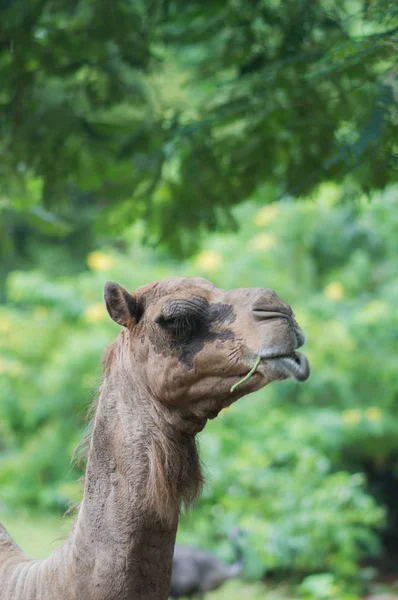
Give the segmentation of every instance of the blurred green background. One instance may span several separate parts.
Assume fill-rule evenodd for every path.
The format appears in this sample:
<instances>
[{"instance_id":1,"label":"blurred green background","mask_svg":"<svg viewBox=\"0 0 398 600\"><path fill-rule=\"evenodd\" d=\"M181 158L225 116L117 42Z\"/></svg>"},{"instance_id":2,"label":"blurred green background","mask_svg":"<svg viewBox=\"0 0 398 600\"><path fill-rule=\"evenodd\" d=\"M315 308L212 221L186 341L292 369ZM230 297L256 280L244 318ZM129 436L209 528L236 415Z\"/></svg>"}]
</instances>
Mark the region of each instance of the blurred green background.
<instances>
[{"instance_id":1,"label":"blurred green background","mask_svg":"<svg viewBox=\"0 0 398 600\"><path fill-rule=\"evenodd\" d=\"M203 275L220 287L269 286L292 305L307 336L306 350L312 367L312 377L304 384L288 381L269 386L224 411L199 437L207 478L204 494L195 509L181 520L178 541L206 548L228 561L233 555L226 534L237 525L244 530L245 569L241 582L232 582L209 598L293 600L355 600L367 594L393 593L398 574L398 380L398 143L398 5L393 1L229 0L225 1L131 0L100 1L0 0L0 512L2 521L29 554L44 557L54 546L52 540L66 535L71 521L59 517L81 498L80 470L69 461L86 427L86 414L100 384L100 355L119 330L108 318L102 301L103 283L110 278L131 289L169 275Z\"/></svg>"}]
</instances>

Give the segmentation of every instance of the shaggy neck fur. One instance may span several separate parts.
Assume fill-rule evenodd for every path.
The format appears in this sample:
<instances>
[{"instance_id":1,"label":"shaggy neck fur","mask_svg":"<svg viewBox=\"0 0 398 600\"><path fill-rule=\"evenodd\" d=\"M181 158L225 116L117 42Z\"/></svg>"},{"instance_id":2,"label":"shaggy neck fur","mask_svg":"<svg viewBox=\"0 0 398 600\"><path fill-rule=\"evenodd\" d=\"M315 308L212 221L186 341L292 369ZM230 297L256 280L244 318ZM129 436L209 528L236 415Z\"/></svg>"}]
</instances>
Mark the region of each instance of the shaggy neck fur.
<instances>
[{"instance_id":1,"label":"shaggy neck fur","mask_svg":"<svg viewBox=\"0 0 398 600\"><path fill-rule=\"evenodd\" d=\"M194 436L186 433L184 425L178 428L178 418L144 393L133 370L126 371L123 365L123 338L105 355L105 377L98 404L91 437L85 480L83 499L73 531L63 546L45 561L29 561L5 533L0 532L0 580L6 583L6 592L0 591L0 600L112 600L167 600L176 530L182 501L188 504L200 493L202 479ZM2 547L12 559L1 563Z\"/></svg>"}]
</instances>

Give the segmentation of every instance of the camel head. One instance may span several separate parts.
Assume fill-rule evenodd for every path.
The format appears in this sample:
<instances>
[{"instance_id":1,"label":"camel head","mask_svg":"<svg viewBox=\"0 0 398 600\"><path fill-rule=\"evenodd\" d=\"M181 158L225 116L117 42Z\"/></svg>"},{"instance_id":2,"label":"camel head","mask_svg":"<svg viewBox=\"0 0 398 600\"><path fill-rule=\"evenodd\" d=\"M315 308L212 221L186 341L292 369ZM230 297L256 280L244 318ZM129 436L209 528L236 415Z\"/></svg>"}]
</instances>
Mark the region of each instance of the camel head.
<instances>
[{"instance_id":1,"label":"camel head","mask_svg":"<svg viewBox=\"0 0 398 600\"><path fill-rule=\"evenodd\" d=\"M289 305L282 301L273 290L265 288L244 288L222 291L203 278L174 277L146 285L132 294L114 282L108 282L105 287L105 298L107 309L112 319L123 327L121 335L124 341L123 359L152 398L195 424L198 432L209 418L213 418L224 408L242 396L255 391L273 381L289 378L304 381L309 375L308 360L297 349L304 344L304 336ZM259 357L259 363L254 373L231 392L231 388L251 371Z\"/></svg>"}]
</instances>

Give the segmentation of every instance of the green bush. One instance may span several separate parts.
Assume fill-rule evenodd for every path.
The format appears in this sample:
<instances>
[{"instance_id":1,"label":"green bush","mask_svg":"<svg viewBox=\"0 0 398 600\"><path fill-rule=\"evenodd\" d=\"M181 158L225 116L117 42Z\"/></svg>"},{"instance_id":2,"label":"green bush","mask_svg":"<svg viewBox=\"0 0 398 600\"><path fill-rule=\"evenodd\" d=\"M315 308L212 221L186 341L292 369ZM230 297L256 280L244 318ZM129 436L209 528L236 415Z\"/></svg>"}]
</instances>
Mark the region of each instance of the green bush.
<instances>
[{"instance_id":1,"label":"green bush","mask_svg":"<svg viewBox=\"0 0 398 600\"><path fill-rule=\"evenodd\" d=\"M43 270L10 273L7 283L8 303L0 307L0 334L4 341L0 349L0 487L3 506L62 511L79 497L78 472L69 466L70 457L84 429L86 412L98 385L100 356L107 343L117 334L118 328L108 319L102 301L103 282L110 277L130 288L173 274L202 274L221 287L270 286L293 306L308 339L306 347L313 374L304 385L291 381L278 383L240 401L209 424L199 438L208 479L204 494L195 510L182 519L179 540L217 549L227 559L231 552L224 533L237 524L245 530L246 572L254 578L273 570L293 570L305 575L316 574L317 579L306 579L301 588L304 599L315 597L319 586L324 590L317 598L329 598L328 586L350 585L357 578L359 558L379 552L378 532L385 522L384 507L369 494L364 469L365 460L378 471L398 450L396 347L398 288L398 204L393 190L368 202L360 201L351 208L338 205L338 188L329 185L321 187L317 202L281 203L260 208L254 201L235 212L241 227L238 234L210 236L201 252L192 260L179 265L126 239L127 250L102 249L88 256L88 267L75 277L49 278Z\"/></svg>"}]
</instances>

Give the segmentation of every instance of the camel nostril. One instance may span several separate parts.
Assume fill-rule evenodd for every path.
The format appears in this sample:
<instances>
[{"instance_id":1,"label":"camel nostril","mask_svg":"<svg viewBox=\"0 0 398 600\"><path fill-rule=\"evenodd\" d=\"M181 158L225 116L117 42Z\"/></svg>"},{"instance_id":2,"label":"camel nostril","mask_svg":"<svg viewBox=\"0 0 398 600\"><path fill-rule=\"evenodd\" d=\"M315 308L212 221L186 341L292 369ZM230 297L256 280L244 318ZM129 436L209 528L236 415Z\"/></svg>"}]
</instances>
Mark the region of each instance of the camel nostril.
<instances>
[{"instance_id":1,"label":"camel nostril","mask_svg":"<svg viewBox=\"0 0 398 600\"><path fill-rule=\"evenodd\" d=\"M290 315L286 314L286 313L261 309L254 308L252 312L255 319L255 320L260 321L274 319L278 318L282 318L291 319Z\"/></svg>"}]
</instances>

